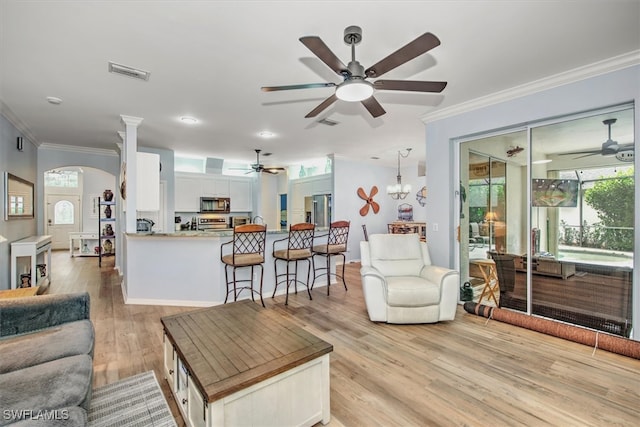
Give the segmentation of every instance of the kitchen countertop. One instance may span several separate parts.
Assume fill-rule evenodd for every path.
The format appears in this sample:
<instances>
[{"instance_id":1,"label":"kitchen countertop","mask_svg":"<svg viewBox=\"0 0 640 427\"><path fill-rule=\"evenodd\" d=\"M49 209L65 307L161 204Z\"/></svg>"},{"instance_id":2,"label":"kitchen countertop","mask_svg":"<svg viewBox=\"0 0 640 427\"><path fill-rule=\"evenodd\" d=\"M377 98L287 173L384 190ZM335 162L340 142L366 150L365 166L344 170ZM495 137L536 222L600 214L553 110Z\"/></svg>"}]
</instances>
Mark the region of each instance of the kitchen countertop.
<instances>
[{"instance_id":1,"label":"kitchen countertop","mask_svg":"<svg viewBox=\"0 0 640 427\"><path fill-rule=\"evenodd\" d=\"M194 230L177 231L169 233L125 233L127 236L148 238L161 237L215 237L213 238L222 237L233 237L233 229L225 229L223 230L202 231ZM288 230L281 231L279 230L267 230L267 235L288 234Z\"/></svg>"}]
</instances>

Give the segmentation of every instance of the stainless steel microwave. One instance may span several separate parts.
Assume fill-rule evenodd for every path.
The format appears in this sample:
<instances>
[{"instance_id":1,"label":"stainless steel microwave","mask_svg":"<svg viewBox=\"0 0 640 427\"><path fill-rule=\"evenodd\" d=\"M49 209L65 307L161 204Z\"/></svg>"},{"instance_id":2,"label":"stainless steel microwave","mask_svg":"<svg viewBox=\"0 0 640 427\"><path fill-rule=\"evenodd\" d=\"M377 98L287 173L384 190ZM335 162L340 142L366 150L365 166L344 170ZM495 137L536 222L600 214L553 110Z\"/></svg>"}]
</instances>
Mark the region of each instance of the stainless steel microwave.
<instances>
[{"instance_id":1,"label":"stainless steel microwave","mask_svg":"<svg viewBox=\"0 0 640 427\"><path fill-rule=\"evenodd\" d=\"M200 213L230 213L230 198L210 197L200 197Z\"/></svg>"}]
</instances>

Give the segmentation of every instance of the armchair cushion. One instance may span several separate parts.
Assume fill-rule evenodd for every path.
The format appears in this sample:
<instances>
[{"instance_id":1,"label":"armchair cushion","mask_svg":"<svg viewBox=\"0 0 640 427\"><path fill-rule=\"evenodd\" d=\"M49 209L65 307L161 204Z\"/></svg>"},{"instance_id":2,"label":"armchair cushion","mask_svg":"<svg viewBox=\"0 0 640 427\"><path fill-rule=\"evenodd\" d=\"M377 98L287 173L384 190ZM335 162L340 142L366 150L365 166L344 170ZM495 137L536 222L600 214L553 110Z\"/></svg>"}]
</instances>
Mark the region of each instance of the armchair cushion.
<instances>
[{"instance_id":1,"label":"armchair cushion","mask_svg":"<svg viewBox=\"0 0 640 427\"><path fill-rule=\"evenodd\" d=\"M417 234L412 234L413 238L408 239L402 238L406 235L398 234L379 234L370 236L369 240L370 254L370 264L375 268L384 276L419 276L421 270L425 263Z\"/></svg>"},{"instance_id":2,"label":"armchair cushion","mask_svg":"<svg viewBox=\"0 0 640 427\"><path fill-rule=\"evenodd\" d=\"M420 241L417 234L378 234L369 236L369 241L361 241L361 274L364 298L370 320L392 323L430 323L454 319L458 301L459 275L457 271L444 267L431 265L431 260L426 243Z\"/></svg>"},{"instance_id":3,"label":"armchair cushion","mask_svg":"<svg viewBox=\"0 0 640 427\"><path fill-rule=\"evenodd\" d=\"M417 307L438 304L440 300L440 293L439 286L424 279L418 276L405 276L395 277L386 277L387 287L387 303L389 306L412 307Z\"/></svg>"}]
</instances>

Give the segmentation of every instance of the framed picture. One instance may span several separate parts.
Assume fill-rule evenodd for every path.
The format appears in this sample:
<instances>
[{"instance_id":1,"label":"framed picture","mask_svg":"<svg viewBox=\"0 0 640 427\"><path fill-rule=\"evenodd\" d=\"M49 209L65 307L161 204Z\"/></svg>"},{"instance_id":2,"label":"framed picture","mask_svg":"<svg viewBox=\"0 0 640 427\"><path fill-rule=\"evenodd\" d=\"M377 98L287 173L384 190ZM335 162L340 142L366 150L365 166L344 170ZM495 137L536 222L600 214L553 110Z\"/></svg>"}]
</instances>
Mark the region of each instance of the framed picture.
<instances>
[{"instance_id":1,"label":"framed picture","mask_svg":"<svg viewBox=\"0 0 640 427\"><path fill-rule=\"evenodd\" d=\"M4 184L5 198L4 203L5 207L4 220L17 219L30 219L34 218L34 184L5 171L4 176Z\"/></svg>"},{"instance_id":2,"label":"framed picture","mask_svg":"<svg viewBox=\"0 0 640 427\"><path fill-rule=\"evenodd\" d=\"M99 199L100 195L98 194L91 194L89 195L91 202L90 217L93 218L98 218L99 208Z\"/></svg>"}]
</instances>

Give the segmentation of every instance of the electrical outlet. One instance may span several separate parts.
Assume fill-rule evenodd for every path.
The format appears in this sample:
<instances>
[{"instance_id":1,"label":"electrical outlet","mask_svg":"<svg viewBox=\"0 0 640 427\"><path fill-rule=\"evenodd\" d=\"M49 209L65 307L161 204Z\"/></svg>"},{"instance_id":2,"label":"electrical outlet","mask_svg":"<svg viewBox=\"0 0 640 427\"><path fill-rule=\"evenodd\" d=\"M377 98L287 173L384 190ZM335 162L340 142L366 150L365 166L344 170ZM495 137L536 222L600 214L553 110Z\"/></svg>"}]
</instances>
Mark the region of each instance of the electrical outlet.
<instances>
[{"instance_id":1,"label":"electrical outlet","mask_svg":"<svg viewBox=\"0 0 640 427\"><path fill-rule=\"evenodd\" d=\"M438 223L433 223L432 225L432 229L435 233L436 232L439 230Z\"/></svg>"}]
</instances>

